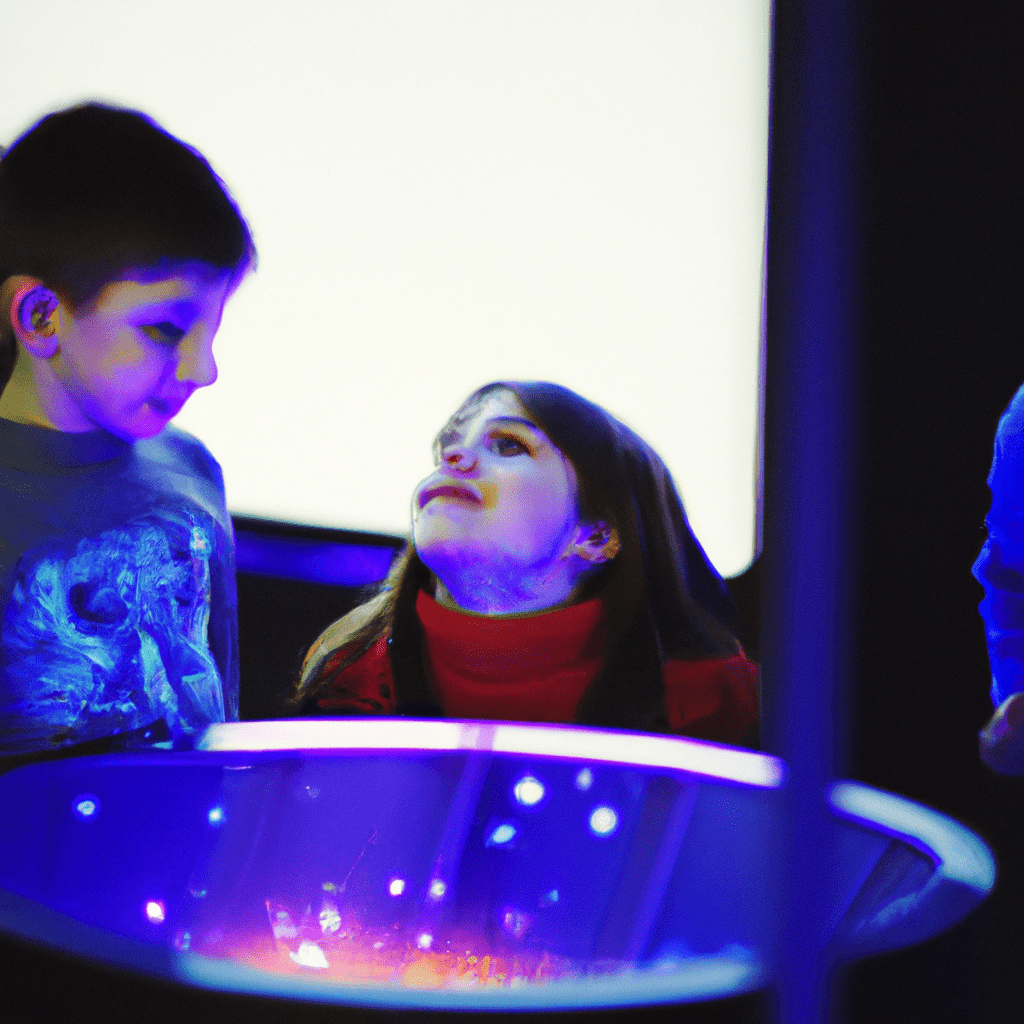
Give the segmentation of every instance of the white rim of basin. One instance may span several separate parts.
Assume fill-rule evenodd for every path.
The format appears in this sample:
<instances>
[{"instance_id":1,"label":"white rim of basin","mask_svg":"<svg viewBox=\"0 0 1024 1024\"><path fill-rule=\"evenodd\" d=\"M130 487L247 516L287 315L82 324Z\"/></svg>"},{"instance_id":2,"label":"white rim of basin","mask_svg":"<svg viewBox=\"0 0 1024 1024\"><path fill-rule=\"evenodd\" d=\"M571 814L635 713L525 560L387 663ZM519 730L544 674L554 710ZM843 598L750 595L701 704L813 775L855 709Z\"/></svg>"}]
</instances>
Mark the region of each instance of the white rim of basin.
<instances>
[{"instance_id":1,"label":"white rim of basin","mask_svg":"<svg viewBox=\"0 0 1024 1024\"><path fill-rule=\"evenodd\" d=\"M709 742L676 737L574 726L526 725L481 721L376 718L372 719L301 719L217 724L207 728L195 747L202 751L281 751L310 752L320 750L423 750L452 751L469 750L575 759L673 769L762 788L778 788L786 777L782 761L770 755Z\"/></svg>"}]
</instances>

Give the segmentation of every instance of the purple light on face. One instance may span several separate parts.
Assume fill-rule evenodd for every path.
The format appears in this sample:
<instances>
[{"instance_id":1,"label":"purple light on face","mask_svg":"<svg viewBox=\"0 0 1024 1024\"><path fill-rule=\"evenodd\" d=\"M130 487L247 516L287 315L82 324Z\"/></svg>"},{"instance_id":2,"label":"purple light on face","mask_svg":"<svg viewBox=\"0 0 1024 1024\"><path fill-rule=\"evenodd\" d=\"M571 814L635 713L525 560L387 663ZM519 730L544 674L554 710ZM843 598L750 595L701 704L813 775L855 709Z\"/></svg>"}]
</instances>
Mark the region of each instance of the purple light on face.
<instances>
[{"instance_id":1,"label":"purple light on face","mask_svg":"<svg viewBox=\"0 0 1024 1024\"><path fill-rule=\"evenodd\" d=\"M144 909L145 917L153 924L162 924L166 918L166 912L164 904L160 901L156 900L151 900L146 902Z\"/></svg>"}]
</instances>

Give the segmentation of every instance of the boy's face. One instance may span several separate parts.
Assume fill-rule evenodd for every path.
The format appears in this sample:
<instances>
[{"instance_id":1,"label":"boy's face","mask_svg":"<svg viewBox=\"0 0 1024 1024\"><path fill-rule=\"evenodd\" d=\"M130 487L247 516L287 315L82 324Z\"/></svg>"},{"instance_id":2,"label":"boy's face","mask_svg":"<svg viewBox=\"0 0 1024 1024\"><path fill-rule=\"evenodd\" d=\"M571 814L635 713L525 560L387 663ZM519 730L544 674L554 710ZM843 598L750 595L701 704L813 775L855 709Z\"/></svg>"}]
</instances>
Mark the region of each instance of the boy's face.
<instances>
[{"instance_id":1,"label":"boy's face","mask_svg":"<svg viewBox=\"0 0 1024 1024\"><path fill-rule=\"evenodd\" d=\"M108 283L93 300L73 312L61 309L58 349L52 362L65 415L64 430L85 431L98 427L129 441L156 436L176 414L196 389L213 384L218 374L211 347L226 303L236 283L230 272L199 263L177 265L162 271L133 271L126 279Z\"/></svg>"}]
</instances>

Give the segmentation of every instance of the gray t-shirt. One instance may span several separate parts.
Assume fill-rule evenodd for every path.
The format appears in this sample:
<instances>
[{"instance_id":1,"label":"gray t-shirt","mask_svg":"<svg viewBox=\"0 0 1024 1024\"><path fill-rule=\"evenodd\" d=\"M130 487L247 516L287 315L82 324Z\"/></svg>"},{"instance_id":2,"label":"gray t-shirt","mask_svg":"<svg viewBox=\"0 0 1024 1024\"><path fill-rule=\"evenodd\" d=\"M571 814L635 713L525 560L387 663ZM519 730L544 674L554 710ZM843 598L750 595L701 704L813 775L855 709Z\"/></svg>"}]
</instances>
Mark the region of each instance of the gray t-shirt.
<instances>
[{"instance_id":1,"label":"gray t-shirt","mask_svg":"<svg viewBox=\"0 0 1024 1024\"><path fill-rule=\"evenodd\" d=\"M237 613L232 525L226 509L221 469L199 440L171 426L152 439L128 443L101 431L72 434L0 420L0 754L17 754L54 749L166 720L173 736L196 733L212 722L238 719Z\"/></svg>"}]
</instances>

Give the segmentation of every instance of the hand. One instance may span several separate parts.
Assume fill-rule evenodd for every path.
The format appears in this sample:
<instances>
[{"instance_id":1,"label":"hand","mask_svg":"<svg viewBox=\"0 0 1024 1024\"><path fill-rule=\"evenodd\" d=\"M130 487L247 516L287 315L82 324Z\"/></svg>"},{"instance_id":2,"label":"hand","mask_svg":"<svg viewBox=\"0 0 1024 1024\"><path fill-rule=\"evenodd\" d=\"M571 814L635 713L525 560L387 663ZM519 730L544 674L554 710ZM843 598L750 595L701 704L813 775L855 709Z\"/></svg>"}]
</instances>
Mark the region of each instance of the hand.
<instances>
[{"instance_id":1,"label":"hand","mask_svg":"<svg viewBox=\"0 0 1024 1024\"><path fill-rule=\"evenodd\" d=\"M981 760L994 771L1008 775L1024 775L1024 693L1018 692L1007 698L997 709L978 737Z\"/></svg>"}]
</instances>

